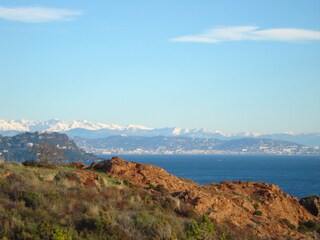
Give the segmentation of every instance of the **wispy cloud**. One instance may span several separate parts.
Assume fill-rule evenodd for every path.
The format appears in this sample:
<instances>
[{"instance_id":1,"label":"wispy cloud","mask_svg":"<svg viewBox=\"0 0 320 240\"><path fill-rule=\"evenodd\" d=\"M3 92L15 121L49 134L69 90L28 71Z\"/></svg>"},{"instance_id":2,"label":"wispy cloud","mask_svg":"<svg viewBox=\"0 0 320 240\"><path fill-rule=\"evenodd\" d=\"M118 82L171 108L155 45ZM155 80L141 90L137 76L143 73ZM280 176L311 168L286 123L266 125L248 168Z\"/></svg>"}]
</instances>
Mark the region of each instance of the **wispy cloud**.
<instances>
[{"instance_id":1,"label":"wispy cloud","mask_svg":"<svg viewBox=\"0 0 320 240\"><path fill-rule=\"evenodd\" d=\"M74 20L78 16L82 15L82 11L78 10L64 9L56 8L34 7L29 7L9 8L0 6L0 19L5 19L5 20L25 22L32 23L44 22L59 21L63 21Z\"/></svg>"},{"instance_id":2,"label":"wispy cloud","mask_svg":"<svg viewBox=\"0 0 320 240\"><path fill-rule=\"evenodd\" d=\"M320 31L316 31L304 29L288 28L281 28L261 29L260 27L252 26L236 26L234 27L223 27L215 28L211 29L199 34L183 36L170 39L171 41L178 42L205 43L210 43L212 44L227 41L292 41L320 41Z\"/></svg>"}]
</instances>

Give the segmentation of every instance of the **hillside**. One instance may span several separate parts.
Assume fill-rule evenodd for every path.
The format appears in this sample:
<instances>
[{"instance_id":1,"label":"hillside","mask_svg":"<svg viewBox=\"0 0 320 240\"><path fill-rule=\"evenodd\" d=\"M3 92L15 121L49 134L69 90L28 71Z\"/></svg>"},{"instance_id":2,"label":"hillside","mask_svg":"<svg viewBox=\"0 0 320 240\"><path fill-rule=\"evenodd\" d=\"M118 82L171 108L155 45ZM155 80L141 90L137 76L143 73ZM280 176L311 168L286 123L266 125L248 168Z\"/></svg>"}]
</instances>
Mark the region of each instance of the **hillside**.
<instances>
[{"instance_id":1,"label":"hillside","mask_svg":"<svg viewBox=\"0 0 320 240\"><path fill-rule=\"evenodd\" d=\"M127 162L119 158L115 157L110 160L94 163L90 167L80 163L75 163L62 167L52 169L28 167L18 164L6 163L0 165L0 238L5 236L9 239L190 239L316 239L320 230L319 220L300 205L297 199L284 193L277 186L264 183L242 182L223 182L219 184L201 185L171 175L161 168L149 165Z\"/></svg>"},{"instance_id":2,"label":"hillside","mask_svg":"<svg viewBox=\"0 0 320 240\"><path fill-rule=\"evenodd\" d=\"M52 169L27 167L19 164L6 163L0 165L0 239L29 240L83 240L87 239L94 240L117 240L184 239L234 239L235 233L231 233L227 228L212 221L205 215L200 215L196 213L191 205L182 202L161 189L155 190L134 185L128 181L115 178L104 172L89 168L85 169L79 169L69 166ZM241 233L242 237L248 234Z\"/></svg>"},{"instance_id":3,"label":"hillside","mask_svg":"<svg viewBox=\"0 0 320 240\"><path fill-rule=\"evenodd\" d=\"M68 136L64 134L56 133L51 133L28 132L20 134L10 137L4 137L0 135L0 156L7 160L18 162L22 162L28 160L34 160L36 156L37 152L35 151L35 147L42 143L47 142L51 144L59 149L63 151L63 153L68 161L79 161L94 160L98 158L93 155L85 152L85 151L77 147L73 140L70 140Z\"/></svg>"}]
</instances>

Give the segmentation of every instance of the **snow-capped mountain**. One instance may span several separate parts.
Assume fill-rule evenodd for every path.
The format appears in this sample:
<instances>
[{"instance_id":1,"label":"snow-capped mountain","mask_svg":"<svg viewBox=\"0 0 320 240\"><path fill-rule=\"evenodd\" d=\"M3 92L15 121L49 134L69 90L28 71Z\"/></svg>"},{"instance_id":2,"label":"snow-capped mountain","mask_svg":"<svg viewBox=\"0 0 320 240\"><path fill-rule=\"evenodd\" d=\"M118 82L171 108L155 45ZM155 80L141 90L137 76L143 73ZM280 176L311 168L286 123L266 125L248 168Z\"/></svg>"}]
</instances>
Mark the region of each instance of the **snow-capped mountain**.
<instances>
[{"instance_id":1,"label":"snow-capped mountain","mask_svg":"<svg viewBox=\"0 0 320 240\"><path fill-rule=\"evenodd\" d=\"M99 123L95 123L84 120L64 121L53 119L46 121L37 121L21 119L22 120L10 120L8 121L0 119L0 135L8 135L8 136L23 132L33 132L37 131L44 132L56 132L65 133L71 137L78 137L90 139L95 139L118 135L125 136L143 136L148 137L159 136L172 137L176 136L198 138L215 138L221 140L227 140L245 138L262 138L288 141L310 146L320 146L320 133L297 134L289 133L264 134L251 132L235 133L230 134L225 132L200 128L202 129L190 129L170 127L164 128L151 128L139 125L134 125L132 124L124 126L112 124Z\"/></svg>"},{"instance_id":2,"label":"snow-capped mountain","mask_svg":"<svg viewBox=\"0 0 320 240\"><path fill-rule=\"evenodd\" d=\"M8 121L0 119L0 131L15 131L20 132L29 131L33 132L36 131L59 132L65 132L74 129L81 129L92 130L92 131L104 129L113 130L130 130L134 131L145 130L151 130L151 128L143 127L145 126L133 125L123 126L112 124L111 125L103 123L94 123L84 120L76 120L68 122L66 121L62 121L57 119L53 119L46 121L35 121L22 119L20 120L10 120Z\"/></svg>"}]
</instances>

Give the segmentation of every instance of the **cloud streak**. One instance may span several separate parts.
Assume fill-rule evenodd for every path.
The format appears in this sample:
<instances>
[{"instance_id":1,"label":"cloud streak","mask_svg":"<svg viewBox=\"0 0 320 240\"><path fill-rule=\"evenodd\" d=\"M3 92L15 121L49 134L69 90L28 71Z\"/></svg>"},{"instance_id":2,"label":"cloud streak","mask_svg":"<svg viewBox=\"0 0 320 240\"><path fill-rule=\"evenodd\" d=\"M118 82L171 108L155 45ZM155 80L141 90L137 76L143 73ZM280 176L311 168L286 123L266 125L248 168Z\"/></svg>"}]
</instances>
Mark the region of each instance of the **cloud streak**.
<instances>
[{"instance_id":1,"label":"cloud streak","mask_svg":"<svg viewBox=\"0 0 320 240\"><path fill-rule=\"evenodd\" d=\"M303 29L289 28L283 28L261 29L260 27L252 26L236 26L234 27L223 27L215 28L211 29L199 34L183 36L170 39L170 41L177 42L202 43L206 43L213 44L228 41L285 41L289 42L306 41L320 41L320 31L316 31Z\"/></svg>"},{"instance_id":2,"label":"cloud streak","mask_svg":"<svg viewBox=\"0 0 320 240\"><path fill-rule=\"evenodd\" d=\"M9 8L0 6L0 19L3 19L11 21L15 21L31 23L49 22L56 21L67 21L74 20L78 16L82 15L82 12L79 10L64 9L56 8L34 7L29 7Z\"/></svg>"}]
</instances>

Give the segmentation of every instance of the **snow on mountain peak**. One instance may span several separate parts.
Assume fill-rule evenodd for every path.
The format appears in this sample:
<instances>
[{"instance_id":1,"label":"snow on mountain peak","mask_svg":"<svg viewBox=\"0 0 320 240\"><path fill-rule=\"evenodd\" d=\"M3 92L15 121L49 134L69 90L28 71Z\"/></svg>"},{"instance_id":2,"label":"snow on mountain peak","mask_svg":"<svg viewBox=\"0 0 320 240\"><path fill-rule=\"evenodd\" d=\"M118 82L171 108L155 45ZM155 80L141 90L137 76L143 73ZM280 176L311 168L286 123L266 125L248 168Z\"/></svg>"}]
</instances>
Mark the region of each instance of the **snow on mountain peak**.
<instances>
[{"instance_id":1,"label":"snow on mountain peak","mask_svg":"<svg viewBox=\"0 0 320 240\"><path fill-rule=\"evenodd\" d=\"M296 134L295 133L291 131L288 131L286 132L281 133L284 134L295 136Z\"/></svg>"},{"instance_id":2,"label":"snow on mountain peak","mask_svg":"<svg viewBox=\"0 0 320 240\"><path fill-rule=\"evenodd\" d=\"M115 130L121 131L126 129L130 131L149 130L153 129L144 126L136 125L130 124L132 125L123 126L112 124L111 125L103 123L96 123L90 122L86 120L74 120L69 122L56 119L52 119L45 121L33 121L24 119L18 120L10 120L8 121L0 119L0 131L18 131L22 132L27 131L37 131L60 132L65 132L74 129L98 130L102 129Z\"/></svg>"},{"instance_id":3,"label":"snow on mountain peak","mask_svg":"<svg viewBox=\"0 0 320 240\"><path fill-rule=\"evenodd\" d=\"M8 121L2 120L0 120L0 130L3 131L28 131L28 128L21 123L17 121L13 120Z\"/></svg>"},{"instance_id":4,"label":"snow on mountain peak","mask_svg":"<svg viewBox=\"0 0 320 240\"><path fill-rule=\"evenodd\" d=\"M131 130L153 130L153 128L149 128L144 126L132 124L130 124L126 126L126 129Z\"/></svg>"},{"instance_id":5,"label":"snow on mountain peak","mask_svg":"<svg viewBox=\"0 0 320 240\"><path fill-rule=\"evenodd\" d=\"M180 135L181 131L181 128L174 128L174 131L173 129L172 133L174 136Z\"/></svg>"},{"instance_id":6,"label":"snow on mountain peak","mask_svg":"<svg viewBox=\"0 0 320 240\"><path fill-rule=\"evenodd\" d=\"M245 132L241 134L243 137L258 137L262 134L255 132Z\"/></svg>"}]
</instances>

